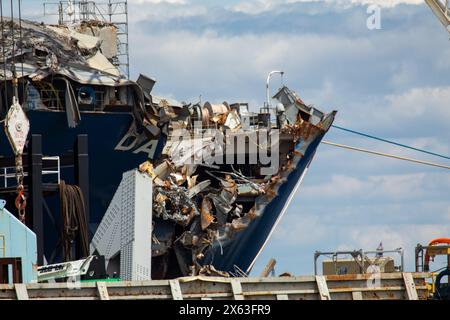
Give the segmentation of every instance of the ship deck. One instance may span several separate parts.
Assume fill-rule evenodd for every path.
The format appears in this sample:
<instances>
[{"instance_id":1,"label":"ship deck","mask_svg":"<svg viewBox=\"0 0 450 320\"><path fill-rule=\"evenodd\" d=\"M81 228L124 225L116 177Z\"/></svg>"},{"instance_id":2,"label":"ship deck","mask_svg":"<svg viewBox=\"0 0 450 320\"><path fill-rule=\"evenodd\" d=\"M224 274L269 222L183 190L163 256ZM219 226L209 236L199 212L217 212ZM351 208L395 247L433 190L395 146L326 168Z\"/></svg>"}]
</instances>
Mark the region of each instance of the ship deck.
<instances>
[{"instance_id":1,"label":"ship deck","mask_svg":"<svg viewBox=\"0 0 450 320\"><path fill-rule=\"evenodd\" d=\"M430 277L429 273L406 273L397 273L315 276L252 278L187 277L171 280L135 281L104 281L61 283L5 284L0 285L0 300L130 300L225 300L371 300L423 300L428 299L429 293L426 280Z\"/></svg>"}]
</instances>

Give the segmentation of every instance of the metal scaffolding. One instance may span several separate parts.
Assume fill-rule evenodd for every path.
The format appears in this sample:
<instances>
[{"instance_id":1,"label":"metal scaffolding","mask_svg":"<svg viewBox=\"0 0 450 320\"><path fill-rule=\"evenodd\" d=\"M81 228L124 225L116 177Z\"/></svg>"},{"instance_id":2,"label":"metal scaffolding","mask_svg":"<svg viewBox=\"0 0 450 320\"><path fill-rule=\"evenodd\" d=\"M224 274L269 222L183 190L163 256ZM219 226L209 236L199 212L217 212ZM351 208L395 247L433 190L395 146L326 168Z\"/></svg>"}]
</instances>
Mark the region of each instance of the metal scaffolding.
<instances>
[{"instance_id":1,"label":"metal scaffolding","mask_svg":"<svg viewBox=\"0 0 450 320\"><path fill-rule=\"evenodd\" d=\"M115 66L119 68L121 73L129 79L129 55L128 0L106 0L103 2L82 0L78 1L65 0L56 2L44 2L44 16L58 16L58 22L60 25L69 24L85 21L98 21L113 24L117 29L118 51L116 58L111 61Z\"/></svg>"}]
</instances>

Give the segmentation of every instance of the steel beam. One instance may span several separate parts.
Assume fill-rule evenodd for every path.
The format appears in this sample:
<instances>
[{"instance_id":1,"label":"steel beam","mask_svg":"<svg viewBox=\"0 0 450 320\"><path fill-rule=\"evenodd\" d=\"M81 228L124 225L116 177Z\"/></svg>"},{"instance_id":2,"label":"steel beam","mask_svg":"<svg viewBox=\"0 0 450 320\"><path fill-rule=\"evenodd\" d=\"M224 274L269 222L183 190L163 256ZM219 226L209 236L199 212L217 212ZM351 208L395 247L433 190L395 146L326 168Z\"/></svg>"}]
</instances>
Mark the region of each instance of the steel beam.
<instances>
[{"instance_id":1,"label":"steel beam","mask_svg":"<svg viewBox=\"0 0 450 320\"><path fill-rule=\"evenodd\" d=\"M92 239L90 229L90 208L89 201L90 197L89 182L89 169L88 136L87 134L81 134L83 135L78 135L75 144L74 151L75 177L75 181L76 185L80 188L84 198L85 210L85 216L87 224L87 228L88 236L89 240ZM81 242L77 238L76 255L77 259L82 258L82 253Z\"/></svg>"},{"instance_id":2,"label":"steel beam","mask_svg":"<svg viewBox=\"0 0 450 320\"><path fill-rule=\"evenodd\" d=\"M43 201L42 168L42 135L33 134L31 137L31 145L29 151L29 178L28 182L29 194L31 202L31 215L27 215L26 219L27 224L33 231L36 235L37 243L37 254L38 252L37 261L38 265L43 265L44 261L44 234Z\"/></svg>"}]
</instances>

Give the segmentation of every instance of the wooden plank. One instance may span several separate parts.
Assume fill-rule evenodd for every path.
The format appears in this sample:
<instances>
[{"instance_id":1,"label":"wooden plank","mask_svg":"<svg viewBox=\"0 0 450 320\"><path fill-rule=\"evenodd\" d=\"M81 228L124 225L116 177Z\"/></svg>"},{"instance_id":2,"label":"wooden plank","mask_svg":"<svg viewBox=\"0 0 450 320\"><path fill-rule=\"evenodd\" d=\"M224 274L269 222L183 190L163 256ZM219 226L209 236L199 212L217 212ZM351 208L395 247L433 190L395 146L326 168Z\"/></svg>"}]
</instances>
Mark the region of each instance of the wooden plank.
<instances>
[{"instance_id":1,"label":"wooden plank","mask_svg":"<svg viewBox=\"0 0 450 320\"><path fill-rule=\"evenodd\" d=\"M260 277L268 277L271 272L273 271L276 264L276 260L272 258L271 258L260 275Z\"/></svg>"},{"instance_id":2,"label":"wooden plank","mask_svg":"<svg viewBox=\"0 0 450 320\"><path fill-rule=\"evenodd\" d=\"M14 286L16 294L17 300L29 300L26 284L20 283L18 283L14 285Z\"/></svg>"},{"instance_id":3,"label":"wooden plank","mask_svg":"<svg viewBox=\"0 0 450 320\"><path fill-rule=\"evenodd\" d=\"M101 301L102 300L110 300L106 284L105 282L97 282L96 284L97 286L97 290Z\"/></svg>"},{"instance_id":4,"label":"wooden plank","mask_svg":"<svg viewBox=\"0 0 450 320\"><path fill-rule=\"evenodd\" d=\"M325 276L317 275L316 278L316 282L317 284L320 297L321 300L331 300L331 299L328 287L326 281Z\"/></svg>"},{"instance_id":5,"label":"wooden plank","mask_svg":"<svg viewBox=\"0 0 450 320\"><path fill-rule=\"evenodd\" d=\"M403 275L403 277L407 293L408 299L411 300L418 300L418 296L414 280L412 275L413 274L404 272Z\"/></svg>"},{"instance_id":6,"label":"wooden plank","mask_svg":"<svg viewBox=\"0 0 450 320\"><path fill-rule=\"evenodd\" d=\"M242 288L241 284L237 278L234 278L230 280L231 285L233 294L235 300L244 300L243 291L242 293Z\"/></svg>"},{"instance_id":7,"label":"wooden plank","mask_svg":"<svg viewBox=\"0 0 450 320\"><path fill-rule=\"evenodd\" d=\"M171 290L173 300L183 300L182 292L181 289L179 281L176 279L172 280L169 280L169 282Z\"/></svg>"},{"instance_id":8,"label":"wooden plank","mask_svg":"<svg viewBox=\"0 0 450 320\"><path fill-rule=\"evenodd\" d=\"M360 291L354 291L353 290L352 295L353 300L363 300L362 292Z\"/></svg>"}]
</instances>

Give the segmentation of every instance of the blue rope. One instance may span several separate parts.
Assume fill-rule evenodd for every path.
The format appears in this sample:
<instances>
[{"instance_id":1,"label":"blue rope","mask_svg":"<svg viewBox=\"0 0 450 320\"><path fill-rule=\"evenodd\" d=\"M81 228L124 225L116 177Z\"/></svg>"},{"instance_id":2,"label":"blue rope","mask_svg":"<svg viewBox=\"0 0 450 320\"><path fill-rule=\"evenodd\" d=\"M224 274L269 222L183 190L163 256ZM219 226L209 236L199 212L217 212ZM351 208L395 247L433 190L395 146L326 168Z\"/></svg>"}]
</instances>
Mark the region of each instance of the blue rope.
<instances>
[{"instance_id":1,"label":"blue rope","mask_svg":"<svg viewBox=\"0 0 450 320\"><path fill-rule=\"evenodd\" d=\"M355 134L359 135L376 140L391 144L405 148L406 148L424 153L450 160L450 157L425 150L406 145L392 141L377 137L371 135L356 131L341 127L340 126L332 125L332 127L341 130Z\"/></svg>"}]
</instances>

